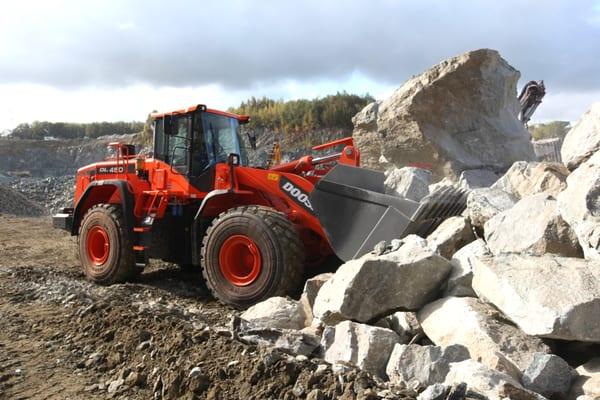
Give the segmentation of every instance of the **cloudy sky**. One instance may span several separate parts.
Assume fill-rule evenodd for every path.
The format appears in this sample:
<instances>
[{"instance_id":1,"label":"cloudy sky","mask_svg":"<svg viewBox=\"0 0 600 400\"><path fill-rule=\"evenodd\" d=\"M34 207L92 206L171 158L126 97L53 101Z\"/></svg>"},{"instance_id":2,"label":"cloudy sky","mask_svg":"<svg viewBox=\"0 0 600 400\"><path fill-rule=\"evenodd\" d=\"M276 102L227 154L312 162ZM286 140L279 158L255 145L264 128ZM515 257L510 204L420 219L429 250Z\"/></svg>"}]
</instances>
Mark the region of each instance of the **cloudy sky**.
<instances>
[{"instance_id":1,"label":"cloudy sky","mask_svg":"<svg viewBox=\"0 0 600 400\"><path fill-rule=\"evenodd\" d=\"M261 0L177 1L19 0L4 3L0 17L0 130L12 128L18 123L36 120L66 121L143 120L151 109L166 110L201 102L216 108L228 108L251 96L266 96L285 99L311 98L341 91L383 97L411 76L446 58L471 49L486 47L496 49L522 74L520 86L526 81L544 79L548 92L534 119L540 121L556 119L575 120L594 101L600 101L600 0L493 1L479 0L363 0Z\"/></svg>"}]
</instances>

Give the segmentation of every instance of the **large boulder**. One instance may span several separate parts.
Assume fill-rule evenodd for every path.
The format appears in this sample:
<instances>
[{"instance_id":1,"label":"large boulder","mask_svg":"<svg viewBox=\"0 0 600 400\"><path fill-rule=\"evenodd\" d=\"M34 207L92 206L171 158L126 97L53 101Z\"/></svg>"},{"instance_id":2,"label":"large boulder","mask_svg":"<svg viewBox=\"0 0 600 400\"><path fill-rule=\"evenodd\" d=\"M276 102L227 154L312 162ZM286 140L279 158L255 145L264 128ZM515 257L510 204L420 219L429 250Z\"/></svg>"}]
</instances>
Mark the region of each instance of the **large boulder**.
<instances>
[{"instance_id":1,"label":"large boulder","mask_svg":"<svg viewBox=\"0 0 600 400\"><path fill-rule=\"evenodd\" d=\"M549 352L549 349L540 339L526 335L515 326L508 322L504 316L493 307L476 298L466 297L447 297L428 304L418 314L418 318L426 335L438 346L449 346L453 344L460 344L468 348L472 358L481 362L492 368L498 368L499 359L495 353L499 353L513 362L522 370L529 366L535 352Z\"/></svg>"},{"instance_id":2,"label":"large boulder","mask_svg":"<svg viewBox=\"0 0 600 400\"><path fill-rule=\"evenodd\" d=\"M473 258L480 257L491 254L484 240L479 239L470 243L463 247L454 254L451 260L452 269L447 281L444 296L469 297L477 297L472 288L473 269L472 262Z\"/></svg>"},{"instance_id":3,"label":"large boulder","mask_svg":"<svg viewBox=\"0 0 600 400\"><path fill-rule=\"evenodd\" d=\"M569 169L573 170L592 156L596 152L600 151L600 102L595 102L586 113L584 113L573 127L565 136L561 150L562 159Z\"/></svg>"},{"instance_id":4,"label":"large boulder","mask_svg":"<svg viewBox=\"0 0 600 400\"><path fill-rule=\"evenodd\" d=\"M353 119L355 125L353 136L356 144L361 150L361 161L368 167L381 168L379 161L382 157L393 165L429 164L435 177L450 176L458 177L462 171L474 169L507 170L515 161L535 159L529 133L517 118L520 107L517 99L516 86L520 74L503 59L497 51L485 49L465 53L444 61L406 82L389 97L375 105L370 104Z\"/></svg>"},{"instance_id":5,"label":"large boulder","mask_svg":"<svg viewBox=\"0 0 600 400\"><path fill-rule=\"evenodd\" d=\"M450 369L443 384L448 385L454 385L466 382L468 388L484 395L490 400L511 399L535 400L540 398L533 393L523 388L517 380L506 374L491 368L474 360L467 360L450 364Z\"/></svg>"},{"instance_id":6,"label":"large boulder","mask_svg":"<svg viewBox=\"0 0 600 400\"><path fill-rule=\"evenodd\" d=\"M429 194L429 186L431 178L431 172L425 169L409 167L391 169L385 172L386 178L384 182L385 189L387 194L404 197L416 201L420 201L421 199Z\"/></svg>"},{"instance_id":7,"label":"large boulder","mask_svg":"<svg viewBox=\"0 0 600 400\"><path fill-rule=\"evenodd\" d=\"M429 245L445 258L450 259L457 250L463 247L467 244L475 240L472 228L467 218L460 216L456 216L447 219L443 222L426 238Z\"/></svg>"},{"instance_id":8,"label":"large boulder","mask_svg":"<svg viewBox=\"0 0 600 400\"><path fill-rule=\"evenodd\" d=\"M342 320L350 320L366 322L383 317L397 310L417 310L433 299L450 270L450 263L430 248L425 240L415 236L408 236L399 249L379 256L368 254L358 259L346 262L337 271L320 289L314 303L313 314L316 319L328 325L333 325Z\"/></svg>"},{"instance_id":9,"label":"large boulder","mask_svg":"<svg viewBox=\"0 0 600 400\"><path fill-rule=\"evenodd\" d=\"M555 395L565 395L569 390L574 372L566 361L559 357L553 354L536 353L531 364L527 368L524 372L522 380L523 385L528 389L548 397Z\"/></svg>"},{"instance_id":10,"label":"large boulder","mask_svg":"<svg viewBox=\"0 0 600 400\"><path fill-rule=\"evenodd\" d=\"M566 181L570 171L562 164L545 162L528 162L520 161L513 164L509 170L498 180L491 187L503 190L519 199L535 194L542 193L546 193L555 196L559 193L567 186Z\"/></svg>"},{"instance_id":11,"label":"large boulder","mask_svg":"<svg viewBox=\"0 0 600 400\"><path fill-rule=\"evenodd\" d=\"M365 370L381 377L385 377L386 366L394 346L398 341L398 336L391 330L348 321L343 321L333 327L329 326L325 328L322 338L321 343L323 351L323 357L327 362L334 363L341 361L353 363Z\"/></svg>"},{"instance_id":12,"label":"large boulder","mask_svg":"<svg viewBox=\"0 0 600 400\"><path fill-rule=\"evenodd\" d=\"M285 329L295 329L299 330L305 327L307 318L306 311L301 303L292 299L281 297L272 297L254 305L241 314L241 318L259 327L263 327Z\"/></svg>"},{"instance_id":13,"label":"large boulder","mask_svg":"<svg viewBox=\"0 0 600 400\"><path fill-rule=\"evenodd\" d=\"M562 218L569 223L576 233L586 258L600 260L600 150L595 155L573 172L567 179L568 187L558 197L558 205Z\"/></svg>"},{"instance_id":14,"label":"large boulder","mask_svg":"<svg viewBox=\"0 0 600 400\"><path fill-rule=\"evenodd\" d=\"M494 188L482 188L473 190L467 196L467 205L463 215L468 217L472 225L482 231L485 223L499 213L509 209L518 201L514 196L500 189Z\"/></svg>"},{"instance_id":15,"label":"large boulder","mask_svg":"<svg viewBox=\"0 0 600 400\"><path fill-rule=\"evenodd\" d=\"M571 387L569 398L574 400L579 396L589 396L596 400L600 397L600 357L596 357L575 369L578 375L574 380Z\"/></svg>"},{"instance_id":16,"label":"large boulder","mask_svg":"<svg viewBox=\"0 0 600 400\"><path fill-rule=\"evenodd\" d=\"M480 298L495 305L527 334L557 339L596 342L600 342L600 325L597 320L600 313L600 263L580 259L549 256L538 257L519 255L505 255L474 260L473 288Z\"/></svg>"},{"instance_id":17,"label":"large boulder","mask_svg":"<svg viewBox=\"0 0 600 400\"><path fill-rule=\"evenodd\" d=\"M450 363L463 361L470 358L469 352L466 347L459 345L452 345L447 347L411 345L397 344L394 347L387 365L386 372L391 382L396 383L404 382L407 386L425 388L436 383L443 383L450 368Z\"/></svg>"},{"instance_id":18,"label":"large boulder","mask_svg":"<svg viewBox=\"0 0 600 400\"><path fill-rule=\"evenodd\" d=\"M496 254L509 253L522 253L534 255L555 254L568 257L582 257L582 251L575 233L559 214L556 199L548 194L541 193L523 198L510 209L496 215L485 224L484 231L487 244L492 253Z\"/></svg>"}]
</instances>

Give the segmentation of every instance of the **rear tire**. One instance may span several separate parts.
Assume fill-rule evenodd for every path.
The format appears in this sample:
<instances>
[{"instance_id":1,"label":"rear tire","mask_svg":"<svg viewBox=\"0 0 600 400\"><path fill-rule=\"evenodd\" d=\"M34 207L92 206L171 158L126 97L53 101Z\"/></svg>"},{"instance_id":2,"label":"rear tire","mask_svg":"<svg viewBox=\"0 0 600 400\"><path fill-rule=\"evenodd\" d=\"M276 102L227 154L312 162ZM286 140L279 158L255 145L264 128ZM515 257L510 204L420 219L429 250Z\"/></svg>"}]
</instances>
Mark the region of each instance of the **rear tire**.
<instances>
[{"instance_id":1,"label":"rear tire","mask_svg":"<svg viewBox=\"0 0 600 400\"><path fill-rule=\"evenodd\" d=\"M79 229L78 244L79 256L83 271L88 279L96 283L107 285L130 280L138 276L141 270L136 267L131 234L127 231L124 217L120 206L108 204L99 204L90 208L84 216Z\"/></svg>"},{"instance_id":2,"label":"rear tire","mask_svg":"<svg viewBox=\"0 0 600 400\"><path fill-rule=\"evenodd\" d=\"M232 209L223 213L212 222L205 235L201 252L202 260L202 273L208 287L214 296L222 302L238 308L244 308L272 296L293 294L304 281L304 250L298 234L292 223L281 213L269 208L260 206L247 206Z\"/></svg>"}]
</instances>

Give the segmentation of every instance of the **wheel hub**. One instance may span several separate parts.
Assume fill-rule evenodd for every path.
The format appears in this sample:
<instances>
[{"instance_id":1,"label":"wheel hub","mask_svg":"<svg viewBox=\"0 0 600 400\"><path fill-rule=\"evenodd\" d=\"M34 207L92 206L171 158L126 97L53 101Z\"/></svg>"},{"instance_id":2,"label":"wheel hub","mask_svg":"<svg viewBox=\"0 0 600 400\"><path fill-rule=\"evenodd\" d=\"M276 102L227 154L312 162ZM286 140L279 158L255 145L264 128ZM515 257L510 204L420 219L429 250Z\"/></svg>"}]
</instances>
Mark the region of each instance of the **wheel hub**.
<instances>
[{"instance_id":1,"label":"wheel hub","mask_svg":"<svg viewBox=\"0 0 600 400\"><path fill-rule=\"evenodd\" d=\"M107 231L102 226L93 226L90 230L87 236L86 246L88 255L93 264L99 266L104 264L108 258L110 250L110 244Z\"/></svg>"},{"instance_id":2,"label":"wheel hub","mask_svg":"<svg viewBox=\"0 0 600 400\"><path fill-rule=\"evenodd\" d=\"M256 280L260 273L262 265L262 260L259 248L254 241L245 235L233 235L224 241L219 252L219 263L220 269L224 277L231 283L236 286L246 286L252 283Z\"/></svg>"}]
</instances>

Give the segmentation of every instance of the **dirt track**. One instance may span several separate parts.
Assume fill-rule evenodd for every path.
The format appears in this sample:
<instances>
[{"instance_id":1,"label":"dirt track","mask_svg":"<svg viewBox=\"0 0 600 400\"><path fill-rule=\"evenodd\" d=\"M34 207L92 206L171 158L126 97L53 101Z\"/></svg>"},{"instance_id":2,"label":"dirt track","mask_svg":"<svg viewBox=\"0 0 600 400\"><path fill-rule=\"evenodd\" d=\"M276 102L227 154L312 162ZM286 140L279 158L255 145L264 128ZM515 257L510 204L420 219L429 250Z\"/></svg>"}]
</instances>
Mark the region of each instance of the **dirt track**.
<instances>
[{"instance_id":1,"label":"dirt track","mask_svg":"<svg viewBox=\"0 0 600 400\"><path fill-rule=\"evenodd\" d=\"M377 398L375 384L368 376L351 372L344 379L333 375L330 368L315 373L319 360L300 360L265 349L241 344L230 337L226 327L234 311L210 298L198 272L181 270L177 267L162 263L152 264L136 283L102 287L86 282L77 264L74 238L51 228L49 219L28 219L0 216L0 398L21 399L131 398L135 399L162 398L260 399L271 398L303 398L311 391L320 391L322 398Z\"/></svg>"}]
</instances>

